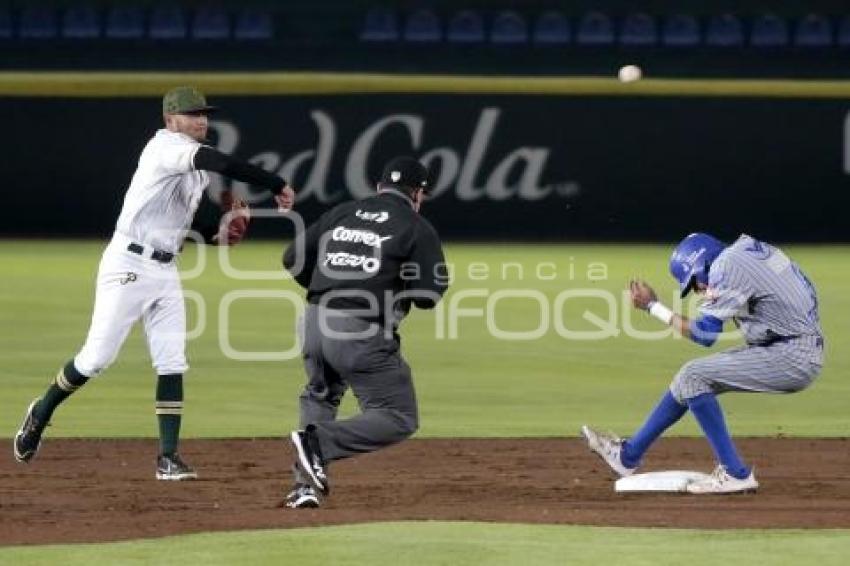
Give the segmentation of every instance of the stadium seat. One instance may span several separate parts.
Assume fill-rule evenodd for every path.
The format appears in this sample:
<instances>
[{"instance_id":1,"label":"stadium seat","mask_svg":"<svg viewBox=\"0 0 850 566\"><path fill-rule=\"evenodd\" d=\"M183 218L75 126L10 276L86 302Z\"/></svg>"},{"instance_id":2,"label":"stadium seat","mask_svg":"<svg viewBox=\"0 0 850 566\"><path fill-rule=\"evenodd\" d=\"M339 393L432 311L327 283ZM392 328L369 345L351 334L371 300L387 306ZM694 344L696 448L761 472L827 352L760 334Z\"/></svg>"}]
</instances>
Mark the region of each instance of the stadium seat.
<instances>
[{"instance_id":1,"label":"stadium seat","mask_svg":"<svg viewBox=\"0 0 850 566\"><path fill-rule=\"evenodd\" d=\"M850 14L841 18L838 25L837 40L838 45L842 47L850 47Z\"/></svg>"},{"instance_id":2,"label":"stadium seat","mask_svg":"<svg viewBox=\"0 0 850 566\"><path fill-rule=\"evenodd\" d=\"M694 16L690 14L674 14L665 19L662 35L662 44L673 47L688 47L697 45L701 42L700 25L698 19Z\"/></svg>"},{"instance_id":3,"label":"stadium seat","mask_svg":"<svg viewBox=\"0 0 850 566\"><path fill-rule=\"evenodd\" d=\"M70 6L64 13L62 21L61 35L66 38L79 39L94 39L100 37L101 33L101 26L100 17L96 9L89 5Z\"/></svg>"},{"instance_id":4,"label":"stadium seat","mask_svg":"<svg viewBox=\"0 0 850 566\"><path fill-rule=\"evenodd\" d=\"M186 20L183 11L179 6L167 5L162 5L155 8L150 14L149 29L149 37L153 39L166 40L184 39L187 35L187 31Z\"/></svg>"},{"instance_id":5,"label":"stadium seat","mask_svg":"<svg viewBox=\"0 0 850 566\"><path fill-rule=\"evenodd\" d=\"M229 39L231 31L230 20L227 11L220 7L205 6L198 9L193 16L191 27L191 34L194 39L209 40L220 40Z\"/></svg>"},{"instance_id":6,"label":"stadium seat","mask_svg":"<svg viewBox=\"0 0 850 566\"><path fill-rule=\"evenodd\" d=\"M403 39L408 42L417 43L433 43L442 41L443 36L440 19L433 11L426 9L421 9L408 14L403 33Z\"/></svg>"},{"instance_id":7,"label":"stadium seat","mask_svg":"<svg viewBox=\"0 0 850 566\"><path fill-rule=\"evenodd\" d=\"M108 13L105 31L105 37L112 39L138 39L143 37L145 32L145 22L144 13L140 7L136 6L115 6Z\"/></svg>"},{"instance_id":8,"label":"stadium seat","mask_svg":"<svg viewBox=\"0 0 850 566\"><path fill-rule=\"evenodd\" d=\"M376 8L369 11L366 15L360 34L360 40L367 42L389 42L399 40L399 31L397 17L394 11L381 8Z\"/></svg>"},{"instance_id":9,"label":"stadium seat","mask_svg":"<svg viewBox=\"0 0 850 566\"><path fill-rule=\"evenodd\" d=\"M645 13L632 13L625 17L623 21L620 36L620 44L628 46L645 46L654 45L658 42L656 21L653 17Z\"/></svg>"},{"instance_id":10,"label":"stadium seat","mask_svg":"<svg viewBox=\"0 0 850 566\"><path fill-rule=\"evenodd\" d=\"M565 44L570 42L572 38L572 32L569 19L563 13L556 11L546 11L539 16L535 22L532 35L532 39L535 44L546 45L550 45Z\"/></svg>"},{"instance_id":11,"label":"stadium seat","mask_svg":"<svg viewBox=\"0 0 850 566\"><path fill-rule=\"evenodd\" d=\"M274 36L274 29L273 20L271 14L263 10L247 9L238 14L234 28L234 38L238 40L271 40Z\"/></svg>"},{"instance_id":12,"label":"stadium seat","mask_svg":"<svg viewBox=\"0 0 850 566\"><path fill-rule=\"evenodd\" d=\"M581 18L577 27L576 38L577 43L583 45L594 46L611 45L614 41L614 28L610 18L606 14L599 12L588 12Z\"/></svg>"},{"instance_id":13,"label":"stadium seat","mask_svg":"<svg viewBox=\"0 0 850 566\"><path fill-rule=\"evenodd\" d=\"M799 21L796 28L794 36L794 44L798 46L807 47L830 47L833 43L833 32L832 23L828 17L818 14L808 14Z\"/></svg>"},{"instance_id":14,"label":"stadium seat","mask_svg":"<svg viewBox=\"0 0 850 566\"><path fill-rule=\"evenodd\" d=\"M491 30L490 39L493 44L507 44L512 45L526 43L528 42L528 26L526 21L519 13L512 11L502 11L494 17Z\"/></svg>"},{"instance_id":15,"label":"stadium seat","mask_svg":"<svg viewBox=\"0 0 850 566\"><path fill-rule=\"evenodd\" d=\"M783 47L788 45L789 41L789 36L788 27L786 21L775 14L769 13L754 17L750 38L750 44L756 47Z\"/></svg>"},{"instance_id":16,"label":"stadium seat","mask_svg":"<svg viewBox=\"0 0 850 566\"><path fill-rule=\"evenodd\" d=\"M707 25L705 41L707 45L717 47L735 47L743 45L744 41L744 32L743 25L739 18L732 14L727 13L710 17Z\"/></svg>"},{"instance_id":17,"label":"stadium seat","mask_svg":"<svg viewBox=\"0 0 850 566\"><path fill-rule=\"evenodd\" d=\"M464 10L454 15L449 22L447 33L447 41L454 43L479 43L484 41L485 37L484 23L481 15L477 12L469 10Z\"/></svg>"},{"instance_id":18,"label":"stadium seat","mask_svg":"<svg viewBox=\"0 0 850 566\"><path fill-rule=\"evenodd\" d=\"M29 6L22 9L19 15L18 30L18 37L25 39L51 39L57 37L57 17L55 12L51 7L38 5L36 6Z\"/></svg>"},{"instance_id":19,"label":"stadium seat","mask_svg":"<svg viewBox=\"0 0 850 566\"><path fill-rule=\"evenodd\" d=\"M0 39L10 39L12 36L12 20L10 10L4 6L0 6Z\"/></svg>"}]
</instances>

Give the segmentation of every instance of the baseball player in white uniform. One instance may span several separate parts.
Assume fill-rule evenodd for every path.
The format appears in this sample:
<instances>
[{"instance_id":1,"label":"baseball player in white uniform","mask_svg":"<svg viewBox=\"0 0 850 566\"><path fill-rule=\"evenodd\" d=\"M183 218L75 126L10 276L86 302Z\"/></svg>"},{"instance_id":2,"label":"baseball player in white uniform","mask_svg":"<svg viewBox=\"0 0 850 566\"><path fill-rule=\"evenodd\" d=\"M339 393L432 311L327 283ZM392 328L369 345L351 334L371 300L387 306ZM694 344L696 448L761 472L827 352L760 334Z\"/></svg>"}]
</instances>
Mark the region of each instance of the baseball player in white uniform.
<instances>
[{"instance_id":1,"label":"baseball player in white uniform","mask_svg":"<svg viewBox=\"0 0 850 566\"><path fill-rule=\"evenodd\" d=\"M674 251L670 260L670 271L679 284L682 297L692 290L705 296L698 318L691 320L672 311L659 302L653 288L641 281L632 281L629 287L634 307L645 310L699 345L711 346L722 331L724 322L730 320L742 331L746 345L690 361L682 367L642 427L631 438L623 439L584 426L581 430L591 448L620 476L630 475L638 468L645 453L656 439L689 411L693 414L713 449L718 465L708 479L689 484L686 491L697 494L716 494L755 491L759 486L752 467L745 464L738 454L727 428L717 395L728 391L791 393L807 388L822 370L824 341L819 318L817 293L809 278L782 250L744 234L728 246L708 234L694 233L685 238Z\"/></svg>"},{"instance_id":2,"label":"baseball player in white uniform","mask_svg":"<svg viewBox=\"0 0 850 566\"><path fill-rule=\"evenodd\" d=\"M204 144L208 126L208 114L215 110L197 89L178 86L163 97L164 128L157 131L144 148L125 198L113 237L104 252L99 266L94 309L88 336L81 350L59 372L43 396L32 401L14 440L14 456L20 462L29 462L37 454L43 432L57 406L90 379L104 371L115 359L133 325L142 319L153 366L158 374L155 408L159 423L160 441L156 478L160 480L184 480L197 478L195 471L178 455L179 430L183 405L183 375L188 368L185 351L186 325L183 294L175 260L189 231L204 189L209 185L208 170L271 190L280 211L287 211L293 206L295 194L282 178L250 164L221 153ZM234 245L246 232L249 216L247 206L232 199L229 192L224 192L223 207L232 221L200 227L198 232L211 244Z\"/></svg>"}]
</instances>

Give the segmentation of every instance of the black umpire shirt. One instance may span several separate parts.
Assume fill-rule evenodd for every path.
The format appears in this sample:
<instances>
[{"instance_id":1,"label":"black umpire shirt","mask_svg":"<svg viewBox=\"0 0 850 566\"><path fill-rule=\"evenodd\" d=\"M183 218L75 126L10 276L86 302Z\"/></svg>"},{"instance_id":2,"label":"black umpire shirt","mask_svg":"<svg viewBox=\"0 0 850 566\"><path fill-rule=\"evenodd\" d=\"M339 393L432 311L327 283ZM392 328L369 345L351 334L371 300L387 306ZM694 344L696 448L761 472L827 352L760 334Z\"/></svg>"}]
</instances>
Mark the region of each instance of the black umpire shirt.
<instances>
[{"instance_id":1,"label":"black umpire shirt","mask_svg":"<svg viewBox=\"0 0 850 566\"><path fill-rule=\"evenodd\" d=\"M396 324L408 311L411 303L423 309L433 308L448 287L448 276L440 240L434 227L413 209L413 202L401 190L386 188L376 196L362 200L342 203L324 214L290 245L283 255L283 264L301 286L307 288L307 301L312 304L322 304L329 308L352 311L355 316L375 322Z\"/></svg>"}]
</instances>

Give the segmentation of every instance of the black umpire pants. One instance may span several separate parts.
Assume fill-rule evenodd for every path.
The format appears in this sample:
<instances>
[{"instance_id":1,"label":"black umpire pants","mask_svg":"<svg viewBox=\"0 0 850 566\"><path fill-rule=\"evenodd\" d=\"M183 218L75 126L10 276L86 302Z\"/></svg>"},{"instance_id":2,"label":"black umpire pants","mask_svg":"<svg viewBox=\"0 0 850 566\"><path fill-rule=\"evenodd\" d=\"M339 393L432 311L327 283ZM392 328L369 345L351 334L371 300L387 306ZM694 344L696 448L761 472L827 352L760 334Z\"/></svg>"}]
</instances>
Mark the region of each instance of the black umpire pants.
<instances>
[{"instance_id":1,"label":"black umpire pants","mask_svg":"<svg viewBox=\"0 0 850 566\"><path fill-rule=\"evenodd\" d=\"M341 312L314 305L308 305L304 318L303 343L303 358L308 382L300 397L300 421L302 429L312 423L315 427L323 457L328 462L376 450L403 440L412 435L418 428L418 410L410 368L400 354L400 345L397 335L386 336L383 327ZM336 420L339 403L349 386L358 400L361 413L348 419Z\"/></svg>"}]
</instances>

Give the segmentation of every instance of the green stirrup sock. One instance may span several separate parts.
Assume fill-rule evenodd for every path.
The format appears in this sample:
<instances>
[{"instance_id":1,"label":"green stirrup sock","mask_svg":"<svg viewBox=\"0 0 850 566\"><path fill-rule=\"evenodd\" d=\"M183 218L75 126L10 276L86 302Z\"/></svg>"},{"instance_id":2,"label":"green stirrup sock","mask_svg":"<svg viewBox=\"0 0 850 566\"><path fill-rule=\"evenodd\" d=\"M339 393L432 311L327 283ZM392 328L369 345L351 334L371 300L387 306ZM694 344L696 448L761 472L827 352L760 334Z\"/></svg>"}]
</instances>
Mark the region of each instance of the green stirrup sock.
<instances>
[{"instance_id":1,"label":"green stirrup sock","mask_svg":"<svg viewBox=\"0 0 850 566\"><path fill-rule=\"evenodd\" d=\"M159 426L160 440L160 455L171 455L177 452L183 405L183 374L158 375L155 406Z\"/></svg>"},{"instance_id":2,"label":"green stirrup sock","mask_svg":"<svg viewBox=\"0 0 850 566\"><path fill-rule=\"evenodd\" d=\"M37 404L34 411L34 416L43 423L48 423L55 409L76 390L87 382L89 378L81 374L74 366L73 361L69 361L58 373L49 387Z\"/></svg>"}]
</instances>

